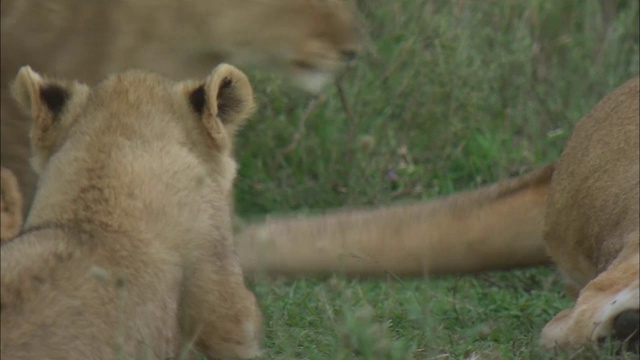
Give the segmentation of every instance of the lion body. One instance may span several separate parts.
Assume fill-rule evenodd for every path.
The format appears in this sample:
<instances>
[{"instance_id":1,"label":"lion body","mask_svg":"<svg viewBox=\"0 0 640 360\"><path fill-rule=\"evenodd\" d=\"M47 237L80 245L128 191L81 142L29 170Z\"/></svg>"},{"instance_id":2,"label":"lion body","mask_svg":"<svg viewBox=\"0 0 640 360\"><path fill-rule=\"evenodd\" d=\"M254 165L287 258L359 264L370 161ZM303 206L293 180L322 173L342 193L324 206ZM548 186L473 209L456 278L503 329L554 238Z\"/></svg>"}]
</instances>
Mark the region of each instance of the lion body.
<instances>
[{"instance_id":1,"label":"lion body","mask_svg":"<svg viewBox=\"0 0 640 360\"><path fill-rule=\"evenodd\" d=\"M625 247L625 238L638 230L639 198L639 137L638 78L630 81L608 96L575 126L562 154L556 164L547 206L545 240L548 251L555 263L560 265L568 276L581 288L598 274L606 270Z\"/></svg>"},{"instance_id":2,"label":"lion body","mask_svg":"<svg viewBox=\"0 0 640 360\"><path fill-rule=\"evenodd\" d=\"M576 305L571 309L564 310L548 323L542 333L542 344L548 347L581 345L587 341L598 341L608 335L615 335L623 339L633 335L638 338L638 316L640 301L639 275L640 269L639 235L640 139L640 79L636 78L625 83L606 97L576 125L557 163L551 183L545 221L544 240L549 255L567 277L571 293L577 295ZM624 329L629 322L636 324Z\"/></svg>"},{"instance_id":3,"label":"lion body","mask_svg":"<svg viewBox=\"0 0 640 360\"><path fill-rule=\"evenodd\" d=\"M253 102L251 87L243 73L227 64L218 66L205 82L188 81L177 84L156 75L134 71L112 76L94 88L79 84L45 79L23 67L13 88L18 103L34 117L31 135L34 151L32 163L41 180L22 234L1 245L1 290L1 357L15 359L67 359L71 358L116 359L122 356L163 359L176 356L191 345L211 357L233 359L258 355L261 335L261 317L254 295L246 288L232 239L230 197L236 166L232 157L231 140L236 128L251 113Z\"/></svg>"}]
</instances>

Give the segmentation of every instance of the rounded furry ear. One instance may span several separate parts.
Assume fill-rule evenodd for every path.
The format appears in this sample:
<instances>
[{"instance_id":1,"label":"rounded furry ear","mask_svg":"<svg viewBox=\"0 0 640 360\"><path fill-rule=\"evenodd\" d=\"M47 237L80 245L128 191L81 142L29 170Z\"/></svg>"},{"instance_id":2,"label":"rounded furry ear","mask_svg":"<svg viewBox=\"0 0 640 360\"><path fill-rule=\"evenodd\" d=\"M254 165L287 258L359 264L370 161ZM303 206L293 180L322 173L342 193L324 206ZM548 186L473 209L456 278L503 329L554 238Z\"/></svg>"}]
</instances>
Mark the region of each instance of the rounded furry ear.
<instances>
[{"instance_id":1,"label":"rounded furry ear","mask_svg":"<svg viewBox=\"0 0 640 360\"><path fill-rule=\"evenodd\" d=\"M63 111L70 97L70 90L65 86L56 82L46 80L28 66L23 66L20 69L12 87L12 92L14 97L18 102L24 111L30 112L34 120L43 120L54 121Z\"/></svg>"},{"instance_id":2,"label":"rounded furry ear","mask_svg":"<svg viewBox=\"0 0 640 360\"><path fill-rule=\"evenodd\" d=\"M39 94L39 90L44 81L40 75L32 70L29 66L24 66L20 68L16 78L13 83L11 89L13 97L18 103L22 110L32 116L32 118L36 118L39 113L41 102Z\"/></svg>"},{"instance_id":3,"label":"rounded furry ear","mask_svg":"<svg viewBox=\"0 0 640 360\"><path fill-rule=\"evenodd\" d=\"M33 122L32 135L32 139L35 145L48 145L47 136L53 125L59 121L62 114L67 106L72 95L73 88L67 84L60 82L45 79L28 66L24 66L20 68L17 76L12 85L12 93L15 99L23 110L31 115Z\"/></svg>"},{"instance_id":4,"label":"rounded furry ear","mask_svg":"<svg viewBox=\"0 0 640 360\"><path fill-rule=\"evenodd\" d=\"M30 115L32 119L31 136L31 142L34 152L32 160L33 169L39 172L44 162L55 149L72 122L72 116L69 116L73 109L78 108L84 101L89 91L88 86L73 82L66 82L47 79L35 72L28 66L22 66L11 86L12 94L22 110Z\"/></svg>"},{"instance_id":5,"label":"rounded furry ear","mask_svg":"<svg viewBox=\"0 0 640 360\"><path fill-rule=\"evenodd\" d=\"M238 124L250 116L255 107L252 88L246 75L234 66L226 64L219 64L213 71L206 81L205 86L209 101L208 105L212 113L216 115L224 125Z\"/></svg>"},{"instance_id":6,"label":"rounded furry ear","mask_svg":"<svg viewBox=\"0 0 640 360\"><path fill-rule=\"evenodd\" d=\"M251 115L255 108L252 88L246 75L234 66L226 64L219 64L203 84L191 91L189 98L192 107L202 118L205 128L218 147L229 147L229 136L233 136L238 127Z\"/></svg>"},{"instance_id":7,"label":"rounded furry ear","mask_svg":"<svg viewBox=\"0 0 640 360\"><path fill-rule=\"evenodd\" d=\"M207 100L212 113L225 125L238 124L250 116L255 107L253 99L253 90L246 75L234 66L226 64L219 64L213 71L205 83L206 91L208 95Z\"/></svg>"}]
</instances>

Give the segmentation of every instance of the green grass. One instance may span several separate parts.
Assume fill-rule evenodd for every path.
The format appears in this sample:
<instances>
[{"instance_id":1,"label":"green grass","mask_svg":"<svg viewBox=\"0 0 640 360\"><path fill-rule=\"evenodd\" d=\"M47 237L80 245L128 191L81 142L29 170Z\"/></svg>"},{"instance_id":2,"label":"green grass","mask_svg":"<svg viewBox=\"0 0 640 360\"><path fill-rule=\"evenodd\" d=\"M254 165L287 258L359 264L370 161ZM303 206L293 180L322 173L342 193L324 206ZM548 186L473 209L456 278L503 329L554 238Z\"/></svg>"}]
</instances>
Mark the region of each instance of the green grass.
<instances>
[{"instance_id":1,"label":"green grass","mask_svg":"<svg viewBox=\"0 0 640 360\"><path fill-rule=\"evenodd\" d=\"M639 14L637 1L594 0L485 0L481 1L361 0L358 4L372 43L341 82L350 113L345 110L336 87L330 88L317 100L296 90L264 72L249 72L257 92L259 111L241 135L236 148L241 167L236 187L236 209L241 217L250 218L277 212L299 212L355 205L382 205L405 199L424 199L475 187L533 169L557 157L573 126L599 99L639 71ZM421 279L396 278L359 280L336 277L326 280L254 280L252 284L266 316L265 359L566 359L614 358L613 346L556 354L544 352L537 348L538 332L557 311L570 305L553 270L544 268L464 276ZM394 180L386 175L391 171L398 175Z\"/></svg>"}]
</instances>

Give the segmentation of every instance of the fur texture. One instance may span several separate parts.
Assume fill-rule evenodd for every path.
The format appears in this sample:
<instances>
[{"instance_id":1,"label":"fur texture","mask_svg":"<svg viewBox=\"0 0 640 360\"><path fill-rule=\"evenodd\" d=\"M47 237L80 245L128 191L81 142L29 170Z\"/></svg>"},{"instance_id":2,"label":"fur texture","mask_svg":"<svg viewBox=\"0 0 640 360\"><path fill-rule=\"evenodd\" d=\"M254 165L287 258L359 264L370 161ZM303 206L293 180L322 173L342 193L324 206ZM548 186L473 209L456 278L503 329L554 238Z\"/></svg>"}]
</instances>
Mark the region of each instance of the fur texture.
<instances>
[{"instance_id":1,"label":"fur texture","mask_svg":"<svg viewBox=\"0 0 640 360\"><path fill-rule=\"evenodd\" d=\"M1 246L1 357L9 359L116 359L123 358L160 359L177 356L190 345L214 359L250 358L259 354L262 320L254 295L246 288L232 237L229 196L237 168L232 156L232 139L236 130L252 112L254 106L251 86L245 75L236 68L225 64L217 66L206 80L175 83L157 75L136 71L113 75L93 88L80 83L54 80L40 76L28 67L22 67L12 88L16 100L33 119L31 136L34 153L32 163L41 180L23 232Z\"/></svg>"},{"instance_id":2,"label":"fur texture","mask_svg":"<svg viewBox=\"0 0 640 360\"><path fill-rule=\"evenodd\" d=\"M1 182L0 207L1 211L0 224L0 242L3 242L17 235L22 225L23 216L22 211L22 197L16 177L10 170L3 167L1 170Z\"/></svg>"},{"instance_id":3,"label":"fur texture","mask_svg":"<svg viewBox=\"0 0 640 360\"><path fill-rule=\"evenodd\" d=\"M566 276L569 284L577 298L574 308L562 312L547 324L542 333L542 344L547 347L580 345L588 341L597 341L609 335L614 335L622 339L629 337L636 343L638 338L638 313L640 309L639 262L639 216L640 117L639 98L640 79L636 78L629 81L606 97L576 125L558 161L551 184L546 214L544 237L548 253ZM626 318L634 319L635 326L625 328Z\"/></svg>"}]
</instances>

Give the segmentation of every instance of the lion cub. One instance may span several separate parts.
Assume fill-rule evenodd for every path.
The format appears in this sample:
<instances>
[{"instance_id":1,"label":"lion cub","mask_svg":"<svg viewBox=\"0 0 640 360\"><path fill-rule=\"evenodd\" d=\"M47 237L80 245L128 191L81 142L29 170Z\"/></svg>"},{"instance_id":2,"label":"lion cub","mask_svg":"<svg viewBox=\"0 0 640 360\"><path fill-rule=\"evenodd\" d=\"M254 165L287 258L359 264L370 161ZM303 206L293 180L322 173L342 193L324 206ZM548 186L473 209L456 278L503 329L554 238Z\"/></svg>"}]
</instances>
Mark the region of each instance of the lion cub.
<instances>
[{"instance_id":1,"label":"lion cub","mask_svg":"<svg viewBox=\"0 0 640 360\"><path fill-rule=\"evenodd\" d=\"M160 359L182 355L196 349L215 359L249 358L259 355L262 322L256 299L244 284L243 275L233 244L229 206L236 165L232 156L232 135L251 113L254 106L252 89L246 76L233 66L221 64L204 81L173 82L157 75L136 71L114 75L92 88L77 82L50 80L25 67L21 68L11 90L22 108L31 114L32 164L41 179L23 234L1 245L1 357L8 359L111 359L119 358Z\"/></svg>"},{"instance_id":2,"label":"lion cub","mask_svg":"<svg viewBox=\"0 0 640 360\"><path fill-rule=\"evenodd\" d=\"M242 66L261 67L282 75L304 90L316 93L332 81L362 49L365 42L364 31L356 16L355 8L343 0L198 0L184 1L130 0L90 1L66 0L2 0L1 5L1 109L1 164L16 174L24 199L23 214L27 213L31 205L37 179L27 161L29 154L28 122L11 99L8 82L23 64L28 63L43 72L76 79L91 85L112 73L134 68L157 72L177 79L206 76L217 63L226 62Z\"/></svg>"}]
</instances>

